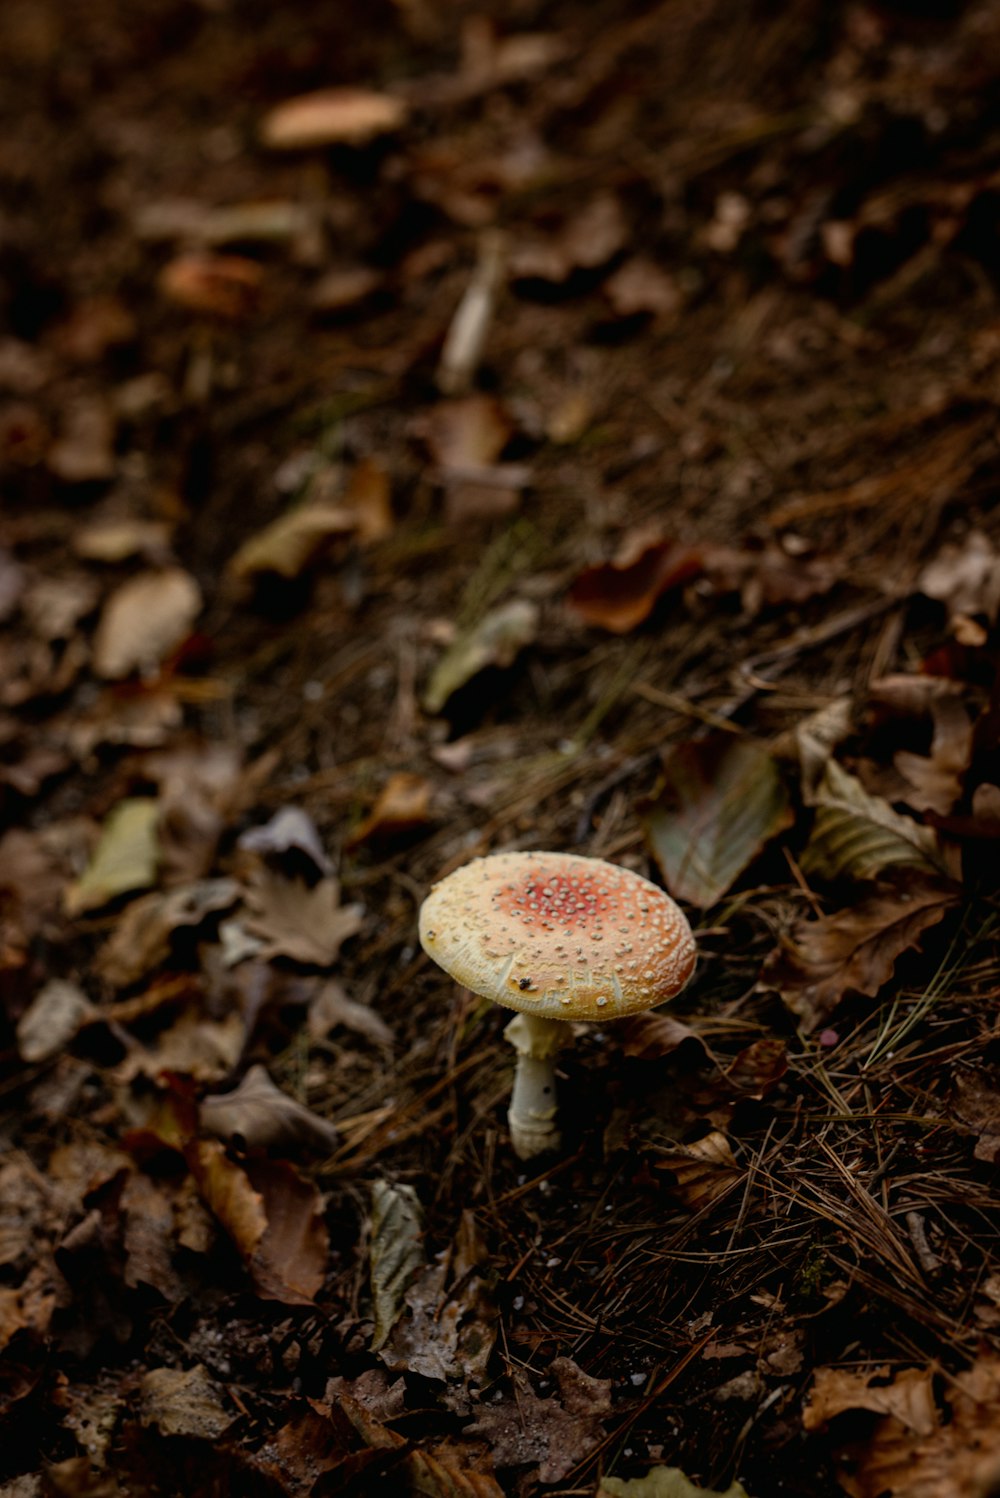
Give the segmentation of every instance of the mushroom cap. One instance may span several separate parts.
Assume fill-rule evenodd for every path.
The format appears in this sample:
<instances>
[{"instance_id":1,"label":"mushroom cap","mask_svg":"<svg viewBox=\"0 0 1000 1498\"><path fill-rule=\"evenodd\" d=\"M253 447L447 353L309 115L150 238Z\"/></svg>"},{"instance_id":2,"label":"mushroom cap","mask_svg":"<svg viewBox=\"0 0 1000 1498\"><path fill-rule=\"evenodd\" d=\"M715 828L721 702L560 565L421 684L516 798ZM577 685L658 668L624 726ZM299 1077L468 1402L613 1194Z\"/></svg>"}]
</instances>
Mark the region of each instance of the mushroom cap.
<instances>
[{"instance_id":1,"label":"mushroom cap","mask_svg":"<svg viewBox=\"0 0 1000 1498\"><path fill-rule=\"evenodd\" d=\"M676 995L686 984L695 966L695 945L687 919L673 900L656 885L634 872L600 859L555 852L510 852L472 860L435 885L420 908L419 931L422 948L457 981L474 992L515 1010L559 1020L610 1020L653 1007Z\"/></svg>"}]
</instances>

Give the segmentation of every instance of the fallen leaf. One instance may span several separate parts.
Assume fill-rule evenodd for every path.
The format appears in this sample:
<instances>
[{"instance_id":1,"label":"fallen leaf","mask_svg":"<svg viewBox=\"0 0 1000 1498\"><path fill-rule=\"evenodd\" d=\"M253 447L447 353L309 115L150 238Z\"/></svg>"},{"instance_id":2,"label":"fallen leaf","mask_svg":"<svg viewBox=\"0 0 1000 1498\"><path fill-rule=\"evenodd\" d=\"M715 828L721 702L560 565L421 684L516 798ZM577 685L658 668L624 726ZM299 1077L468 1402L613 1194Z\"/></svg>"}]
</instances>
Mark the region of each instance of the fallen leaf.
<instances>
[{"instance_id":1,"label":"fallen leaf","mask_svg":"<svg viewBox=\"0 0 1000 1498\"><path fill-rule=\"evenodd\" d=\"M701 1209L725 1194L742 1173L733 1156L727 1140L721 1132L715 1131L689 1145L658 1146L653 1164L655 1170L670 1172L674 1177L673 1193L692 1211Z\"/></svg>"},{"instance_id":2,"label":"fallen leaf","mask_svg":"<svg viewBox=\"0 0 1000 1498\"><path fill-rule=\"evenodd\" d=\"M154 892L130 903L122 913L114 930L95 958L95 969L112 987L126 987L168 960L177 931L199 932L212 917L232 907L239 897L239 887L234 880L222 878L202 881L163 893Z\"/></svg>"},{"instance_id":3,"label":"fallen leaf","mask_svg":"<svg viewBox=\"0 0 1000 1498\"><path fill-rule=\"evenodd\" d=\"M350 998L339 983L333 980L322 985L309 1007L307 1026L310 1039L317 1041L325 1038L334 1027L343 1025L378 1045L391 1046L395 1040L393 1032L380 1015L368 1005Z\"/></svg>"},{"instance_id":4,"label":"fallen leaf","mask_svg":"<svg viewBox=\"0 0 1000 1498\"><path fill-rule=\"evenodd\" d=\"M623 1054L646 1061L661 1059L673 1053L681 1045L688 1041L695 1041L701 1049L706 1049L704 1040L696 1031L667 1013L656 1011L650 1011L624 1017L616 1026L614 1034L621 1037Z\"/></svg>"},{"instance_id":5,"label":"fallen leaf","mask_svg":"<svg viewBox=\"0 0 1000 1498\"><path fill-rule=\"evenodd\" d=\"M391 499L391 484L388 472L378 461L370 457L361 459L352 470L344 496L344 504L355 515L355 531L358 541L363 545L370 545L384 539L393 532L395 524Z\"/></svg>"},{"instance_id":6,"label":"fallen leaf","mask_svg":"<svg viewBox=\"0 0 1000 1498\"><path fill-rule=\"evenodd\" d=\"M19 1052L24 1060L31 1064L47 1060L58 1053L99 1012L76 982L60 979L50 979L42 988L18 1022L16 1032Z\"/></svg>"},{"instance_id":7,"label":"fallen leaf","mask_svg":"<svg viewBox=\"0 0 1000 1498\"><path fill-rule=\"evenodd\" d=\"M20 1333L27 1332L40 1339L46 1336L59 1301L59 1275L52 1262L43 1262L33 1264L19 1287L6 1286L0 1287L0 1352Z\"/></svg>"},{"instance_id":8,"label":"fallen leaf","mask_svg":"<svg viewBox=\"0 0 1000 1498\"><path fill-rule=\"evenodd\" d=\"M572 584L567 601L571 610L584 622L618 634L628 633L649 617L660 598L668 591L681 586L702 571L702 557L698 549L661 539L650 540L644 530L626 543L617 560L586 568Z\"/></svg>"},{"instance_id":9,"label":"fallen leaf","mask_svg":"<svg viewBox=\"0 0 1000 1498\"><path fill-rule=\"evenodd\" d=\"M49 644L70 639L81 621L96 608L100 594L95 580L84 573L63 571L56 575L36 578L30 582L21 600L21 608L35 634Z\"/></svg>"},{"instance_id":10,"label":"fallen leaf","mask_svg":"<svg viewBox=\"0 0 1000 1498\"><path fill-rule=\"evenodd\" d=\"M345 504L308 503L296 506L246 541L229 561L227 570L237 579L246 579L271 573L289 579L296 578L317 559L335 538L353 533L359 523L356 511Z\"/></svg>"},{"instance_id":11,"label":"fallen leaf","mask_svg":"<svg viewBox=\"0 0 1000 1498\"><path fill-rule=\"evenodd\" d=\"M408 111L405 102L397 97L363 89L346 87L325 89L290 99L272 109L262 120L259 137L265 146L277 150L297 150L341 144L361 145L378 136L398 130L405 122Z\"/></svg>"},{"instance_id":12,"label":"fallen leaf","mask_svg":"<svg viewBox=\"0 0 1000 1498\"><path fill-rule=\"evenodd\" d=\"M369 815L351 832L345 842L346 849L353 849L366 842L384 843L425 826L431 821L430 804L432 788L431 782L421 775L404 771L392 774L376 800Z\"/></svg>"},{"instance_id":13,"label":"fallen leaf","mask_svg":"<svg viewBox=\"0 0 1000 1498\"><path fill-rule=\"evenodd\" d=\"M190 1371L165 1367L151 1369L144 1373L139 1381L140 1417L144 1425L154 1425L165 1436L183 1436L215 1443L228 1431L235 1417L223 1403L221 1391L204 1367L197 1363Z\"/></svg>"},{"instance_id":14,"label":"fallen leaf","mask_svg":"<svg viewBox=\"0 0 1000 1498\"><path fill-rule=\"evenodd\" d=\"M143 572L121 585L106 602L94 637L93 662L96 675L116 681L136 671L151 673L186 639L202 607L201 591L193 577L182 568L170 567Z\"/></svg>"},{"instance_id":15,"label":"fallen leaf","mask_svg":"<svg viewBox=\"0 0 1000 1498\"><path fill-rule=\"evenodd\" d=\"M720 732L672 747L664 762L662 778L642 817L647 842L673 896L704 908L716 903L773 837L792 824L794 818L788 795L774 759L764 745Z\"/></svg>"},{"instance_id":16,"label":"fallen leaf","mask_svg":"<svg viewBox=\"0 0 1000 1498\"><path fill-rule=\"evenodd\" d=\"M954 1076L950 1105L955 1116L977 1135L974 1157L992 1165L1000 1156L1000 1085L994 1068L987 1066L975 1067L964 1065L957 1068Z\"/></svg>"},{"instance_id":17,"label":"fallen leaf","mask_svg":"<svg viewBox=\"0 0 1000 1498\"><path fill-rule=\"evenodd\" d=\"M680 1468L659 1466L653 1468L640 1478L624 1479L605 1477L601 1479L596 1498L750 1498L742 1484L735 1481L725 1490L708 1489L696 1484L687 1477Z\"/></svg>"},{"instance_id":18,"label":"fallen leaf","mask_svg":"<svg viewBox=\"0 0 1000 1498\"><path fill-rule=\"evenodd\" d=\"M835 759L829 760L815 794L816 816L811 836L800 861L803 872L830 880L843 876L858 880L875 878L886 868L907 865L936 873L949 873L934 831L895 811L886 800L869 794L857 779L842 768Z\"/></svg>"},{"instance_id":19,"label":"fallen leaf","mask_svg":"<svg viewBox=\"0 0 1000 1498\"><path fill-rule=\"evenodd\" d=\"M932 811L941 816L947 816L962 794L964 778L972 756L974 727L962 702L951 696L941 696L932 702L930 712L935 726L929 755L918 755L902 749L895 754L893 762L910 787L904 799L918 811Z\"/></svg>"},{"instance_id":20,"label":"fallen leaf","mask_svg":"<svg viewBox=\"0 0 1000 1498\"><path fill-rule=\"evenodd\" d=\"M155 1079L171 1074L189 1076L201 1082L216 1082L229 1074L243 1052L247 1036L246 1023L240 1014L234 1012L218 1019L208 1018L196 1009L188 1009L148 1045L136 1043L116 1071L119 1081L128 1083L140 1075Z\"/></svg>"},{"instance_id":21,"label":"fallen leaf","mask_svg":"<svg viewBox=\"0 0 1000 1498\"><path fill-rule=\"evenodd\" d=\"M536 638L540 617L538 606L529 600L514 599L492 610L474 627L457 638L436 665L424 694L424 707L431 715L440 712L455 693L488 667L507 668L513 664L520 652Z\"/></svg>"},{"instance_id":22,"label":"fallen leaf","mask_svg":"<svg viewBox=\"0 0 1000 1498\"><path fill-rule=\"evenodd\" d=\"M291 1305L311 1305L323 1285L329 1260L329 1236L325 1221L323 1196L315 1183L302 1177L289 1162L278 1160L251 1159L245 1167L251 1183L260 1194L267 1220L266 1230L248 1262L257 1293L263 1298Z\"/></svg>"},{"instance_id":23,"label":"fallen leaf","mask_svg":"<svg viewBox=\"0 0 1000 1498\"><path fill-rule=\"evenodd\" d=\"M96 295L74 304L66 319L53 331L53 340L61 354L77 364L97 364L110 349L123 347L135 341L136 321L122 301L111 295Z\"/></svg>"},{"instance_id":24,"label":"fallen leaf","mask_svg":"<svg viewBox=\"0 0 1000 1498\"><path fill-rule=\"evenodd\" d=\"M946 604L951 616L985 614L991 624L996 622L1000 608L1000 556L987 534L972 529L960 544L950 543L943 546L935 559L928 563L919 576L917 586L927 596Z\"/></svg>"},{"instance_id":25,"label":"fallen leaf","mask_svg":"<svg viewBox=\"0 0 1000 1498\"><path fill-rule=\"evenodd\" d=\"M404 1308L380 1354L388 1367L444 1382L451 1386L441 1399L456 1413L468 1413L471 1407L470 1385L480 1387L488 1381L488 1365L496 1338L498 1317L492 1294L488 1252L477 1230L473 1212L464 1210L454 1244L437 1256L435 1264L421 1270L403 1294Z\"/></svg>"},{"instance_id":26,"label":"fallen leaf","mask_svg":"<svg viewBox=\"0 0 1000 1498\"><path fill-rule=\"evenodd\" d=\"M199 1111L200 1121L206 1131L227 1140L237 1139L242 1147L307 1146L326 1152L334 1148L338 1135L334 1126L278 1087L272 1080L264 1066L257 1064L250 1068L238 1086L229 1093L209 1095L202 1100Z\"/></svg>"},{"instance_id":27,"label":"fallen leaf","mask_svg":"<svg viewBox=\"0 0 1000 1498\"><path fill-rule=\"evenodd\" d=\"M848 909L817 919L800 921L763 968L763 983L776 989L790 1009L800 1017L803 1033L809 1033L829 1019L846 993L855 992L874 998L890 978L900 954L918 944L924 931L939 923L959 899L956 890L915 879L900 885L878 889Z\"/></svg>"},{"instance_id":28,"label":"fallen leaf","mask_svg":"<svg viewBox=\"0 0 1000 1498\"><path fill-rule=\"evenodd\" d=\"M316 313L334 315L353 309L365 302L383 286L385 278L382 273L369 266L357 265L333 269L324 273L312 289L311 302Z\"/></svg>"},{"instance_id":29,"label":"fallen leaf","mask_svg":"<svg viewBox=\"0 0 1000 1498\"><path fill-rule=\"evenodd\" d=\"M200 253L186 253L173 259L164 266L159 276L159 289L167 299L186 310L220 318L228 322L237 322L250 316L257 308L264 272L259 263L241 256Z\"/></svg>"},{"instance_id":30,"label":"fallen leaf","mask_svg":"<svg viewBox=\"0 0 1000 1498\"><path fill-rule=\"evenodd\" d=\"M504 1498L503 1490L492 1476L467 1467L459 1467L452 1461L443 1461L429 1451L415 1450L406 1457L405 1467L414 1498Z\"/></svg>"},{"instance_id":31,"label":"fallen leaf","mask_svg":"<svg viewBox=\"0 0 1000 1498\"><path fill-rule=\"evenodd\" d=\"M250 873L245 893L247 911L243 924L249 933L262 939L261 955L265 957L284 956L303 963L327 967L336 960L343 942L359 930L362 923L363 906L356 904L341 907L339 882L331 878L321 879L311 887L297 879L289 879L262 865Z\"/></svg>"},{"instance_id":32,"label":"fallen leaf","mask_svg":"<svg viewBox=\"0 0 1000 1498\"><path fill-rule=\"evenodd\" d=\"M47 467L58 478L68 484L99 483L113 478L116 472L115 439L116 425L114 412L103 397L87 397L71 402L65 410L60 437L49 447L46 459Z\"/></svg>"},{"instance_id":33,"label":"fallen leaf","mask_svg":"<svg viewBox=\"0 0 1000 1498\"><path fill-rule=\"evenodd\" d=\"M744 610L751 616L763 609L802 604L813 598L828 593L840 577L840 569L829 559L792 554L775 540L769 540L761 547L748 546L738 549L721 546L704 548L704 564L708 581L717 592L739 592Z\"/></svg>"},{"instance_id":34,"label":"fallen leaf","mask_svg":"<svg viewBox=\"0 0 1000 1498\"><path fill-rule=\"evenodd\" d=\"M75 553L84 560L115 564L139 555L151 563L162 563L170 551L172 527L168 522L133 517L96 521L82 526L73 533L71 544Z\"/></svg>"},{"instance_id":35,"label":"fallen leaf","mask_svg":"<svg viewBox=\"0 0 1000 1498\"><path fill-rule=\"evenodd\" d=\"M524 1374L516 1374L513 1392L498 1401L480 1405L476 1420L465 1427L465 1434L480 1436L488 1440L496 1467L537 1466L537 1480L545 1485L562 1481L603 1440L605 1419L611 1412L611 1381L592 1378L567 1357L557 1357L550 1366L557 1384L557 1393L542 1399L534 1392Z\"/></svg>"},{"instance_id":36,"label":"fallen leaf","mask_svg":"<svg viewBox=\"0 0 1000 1498\"><path fill-rule=\"evenodd\" d=\"M120 1200L120 1210L123 1220L122 1243L126 1255L124 1273L125 1284L133 1288L141 1284L152 1286L170 1304L178 1303L185 1296L183 1283L173 1264L173 1252L175 1241L175 1221L172 1205L165 1193L149 1176L137 1171L128 1176Z\"/></svg>"},{"instance_id":37,"label":"fallen leaf","mask_svg":"<svg viewBox=\"0 0 1000 1498\"><path fill-rule=\"evenodd\" d=\"M283 807L265 824L251 828L240 835L238 846L267 858L287 874L308 877L332 875L333 866L325 850L312 818L302 809L295 807Z\"/></svg>"},{"instance_id":38,"label":"fallen leaf","mask_svg":"<svg viewBox=\"0 0 1000 1498\"><path fill-rule=\"evenodd\" d=\"M377 1351L383 1347L403 1310L407 1288L423 1264L423 1215L418 1196L412 1187L378 1180L372 1186L372 1217L370 1253L370 1275L375 1324L371 1350Z\"/></svg>"},{"instance_id":39,"label":"fallen leaf","mask_svg":"<svg viewBox=\"0 0 1000 1498\"><path fill-rule=\"evenodd\" d=\"M778 1037L764 1037L752 1043L740 1051L723 1073L726 1084L742 1097L761 1098L775 1087L788 1070L788 1060L785 1042Z\"/></svg>"},{"instance_id":40,"label":"fallen leaf","mask_svg":"<svg viewBox=\"0 0 1000 1498\"><path fill-rule=\"evenodd\" d=\"M540 280L559 285L566 283L575 271L596 271L611 262L628 242L630 231L617 195L606 193L597 196L569 218L558 233L548 238L524 242L510 257L510 274L518 280Z\"/></svg>"},{"instance_id":41,"label":"fallen leaf","mask_svg":"<svg viewBox=\"0 0 1000 1498\"><path fill-rule=\"evenodd\" d=\"M933 1373L930 1368L901 1370L888 1383L872 1386L872 1380L888 1378L889 1367L876 1368L865 1372L829 1367L816 1368L813 1384L803 1411L803 1426L808 1431L815 1431L846 1410L863 1409L894 1417L908 1430L919 1436L929 1435L939 1424L933 1390Z\"/></svg>"},{"instance_id":42,"label":"fallen leaf","mask_svg":"<svg viewBox=\"0 0 1000 1498\"><path fill-rule=\"evenodd\" d=\"M473 394L462 398L437 403L421 424L420 430L433 460L443 471L490 466L496 462L516 429L507 409L495 397L483 394Z\"/></svg>"},{"instance_id":43,"label":"fallen leaf","mask_svg":"<svg viewBox=\"0 0 1000 1498\"><path fill-rule=\"evenodd\" d=\"M683 297L674 278L652 260L644 256L637 256L628 260L608 278L602 289L613 310L619 317L628 318L639 316L671 316L679 312L683 304Z\"/></svg>"},{"instance_id":44,"label":"fallen leaf","mask_svg":"<svg viewBox=\"0 0 1000 1498\"><path fill-rule=\"evenodd\" d=\"M158 805L154 798L138 797L121 801L108 816L89 864L82 877L66 890L64 901L65 912L72 917L100 908L121 895L145 888L156 882L159 857L159 848L156 832Z\"/></svg>"}]
</instances>

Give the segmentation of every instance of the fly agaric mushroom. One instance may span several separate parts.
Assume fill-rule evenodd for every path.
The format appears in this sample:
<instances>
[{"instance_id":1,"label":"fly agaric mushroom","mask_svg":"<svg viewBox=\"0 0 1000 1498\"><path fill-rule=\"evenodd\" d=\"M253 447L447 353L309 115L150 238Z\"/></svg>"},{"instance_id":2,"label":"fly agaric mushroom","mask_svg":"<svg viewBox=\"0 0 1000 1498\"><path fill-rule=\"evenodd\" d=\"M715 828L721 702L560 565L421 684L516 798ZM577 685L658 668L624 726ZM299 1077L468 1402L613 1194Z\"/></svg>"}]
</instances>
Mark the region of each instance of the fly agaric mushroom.
<instances>
[{"instance_id":1,"label":"fly agaric mushroom","mask_svg":"<svg viewBox=\"0 0 1000 1498\"><path fill-rule=\"evenodd\" d=\"M653 1007L676 995L689 980L695 964L695 944L685 915L668 895L642 876L600 859L553 852L511 852L472 860L435 885L421 907L418 928L423 949L462 986L518 1012L504 1032L518 1054L508 1119L514 1151L521 1160L560 1147L553 1057L568 1037L568 1022L611 1020Z\"/></svg>"}]
</instances>

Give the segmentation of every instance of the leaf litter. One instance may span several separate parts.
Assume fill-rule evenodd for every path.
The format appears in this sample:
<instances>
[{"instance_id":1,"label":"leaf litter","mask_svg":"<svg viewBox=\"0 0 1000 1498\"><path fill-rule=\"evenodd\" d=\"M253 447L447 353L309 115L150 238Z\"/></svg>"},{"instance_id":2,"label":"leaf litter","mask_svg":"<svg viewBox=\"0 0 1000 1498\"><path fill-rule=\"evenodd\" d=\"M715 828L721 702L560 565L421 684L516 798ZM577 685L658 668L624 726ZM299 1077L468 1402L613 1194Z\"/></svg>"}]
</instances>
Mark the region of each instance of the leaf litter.
<instances>
[{"instance_id":1,"label":"leaf litter","mask_svg":"<svg viewBox=\"0 0 1000 1498\"><path fill-rule=\"evenodd\" d=\"M557 35L542 11L466 17L456 35L433 5L400 4L384 28L346 9L269 17L240 37L227 15L153 17L138 45L102 2L74 43L74 128L43 148L66 41L62 17L3 12L4 183L17 186L0 303L0 665L0 1009L5 1027L0 1310L0 1482L35 1491L361 1491L368 1482L449 1498L507 1492L764 1493L779 1466L789 1493L962 1492L991 1481L998 1327L995 839L998 804L993 301L988 147L979 83L997 31L985 2L919 26L899 7L827 18L694 14L578 12ZM562 1065L566 1151L527 1173L511 1162L502 1116L510 1077L494 1014L429 973L414 942L415 909L430 883L477 852L562 845L653 873L702 916L696 981L673 1008L581 1033Z\"/></svg>"}]
</instances>

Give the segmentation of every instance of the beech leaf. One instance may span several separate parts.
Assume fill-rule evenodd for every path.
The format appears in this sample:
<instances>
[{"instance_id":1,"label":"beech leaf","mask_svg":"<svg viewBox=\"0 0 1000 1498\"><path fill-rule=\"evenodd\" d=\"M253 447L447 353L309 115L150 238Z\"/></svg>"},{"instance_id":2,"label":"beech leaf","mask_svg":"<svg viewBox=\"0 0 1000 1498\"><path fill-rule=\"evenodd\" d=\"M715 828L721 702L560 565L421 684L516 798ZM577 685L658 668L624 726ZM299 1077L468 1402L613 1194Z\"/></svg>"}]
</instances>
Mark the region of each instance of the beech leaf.
<instances>
[{"instance_id":1,"label":"beech leaf","mask_svg":"<svg viewBox=\"0 0 1000 1498\"><path fill-rule=\"evenodd\" d=\"M375 1320L372 1348L375 1352L384 1345L403 1309L406 1292L412 1280L423 1264L423 1214L416 1191L412 1187L379 1180L372 1187L371 1283Z\"/></svg>"},{"instance_id":2,"label":"beech leaf","mask_svg":"<svg viewBox=\"0 0 1000 1498\"><path fill-rule=\"evenodd\" d=\"M662 779L643 819L647 842L673 896L702 908L716 904L769 840L791 824L793 815L784 783L769 752L760 744L720 733L676 746L665 760Z\"/></svg>"},{"instance_id":3,"label":"beech leaf","mask_svg":"<svg viewBox=\"0 0 1000 1498\"><path fill-rule=\"evenodd\" d=\"M898 812L881 797L870 795L858 780L831 758L815 794L816 816L812 834L800 862L804 873L831 880L844 876L857 880L873 879L886 868L905 865L937 873L948 871L934 832Z\"/></svg>"}]
</instances>

